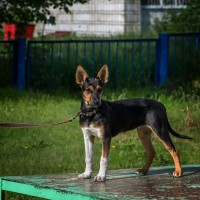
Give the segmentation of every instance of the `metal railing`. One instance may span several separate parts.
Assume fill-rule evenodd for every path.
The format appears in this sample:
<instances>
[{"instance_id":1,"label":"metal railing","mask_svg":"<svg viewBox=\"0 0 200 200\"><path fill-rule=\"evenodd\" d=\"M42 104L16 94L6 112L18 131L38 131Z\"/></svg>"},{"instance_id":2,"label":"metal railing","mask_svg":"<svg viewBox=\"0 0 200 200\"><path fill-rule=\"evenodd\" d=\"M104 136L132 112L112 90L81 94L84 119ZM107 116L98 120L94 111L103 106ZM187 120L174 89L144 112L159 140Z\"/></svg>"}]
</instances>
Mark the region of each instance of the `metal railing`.
<instances>
[{"instance_id":1,"label":"metal railing","mask_svg":"<svg viewBox=\"0 0 200 200\"><path fill-rule=\"evenodd\" d=\"M75 74L77 66L81 65L85 68L89 75L94 76L96 72L100 69L103 64L107 64L110 72L110 78L108 84L108 88L124 88L147 85L160 85L168 80L173 81L190 81L200 78L200 70L199 66L200 60L200 33L189 33L187 34L160 34L158 39L101 40L66 40L42 41L19 39L15 41L8 41L0 42L0 69L0 86L16 84L19 89L30 88L42 90L53 90L59 88L77 88L75 81Z\"/></svg>"},{"instance_id":2,"label":"metal railing","mask_svg":"<svg viewBox=\"0 0 200 200\"><path fill-rule=\"evenodd\" d=\"M170 34L168 35L169 39L169 50L170 48L169 55L169 75L171 78L171 80L194 80L200 77L200 68L199 64L200 62L200 34L198 33L192 33L190 34Z\"/></svg>"},{"instance_id":3,"label":"metal railing","mask_svg":"<svg viewBox=\"0 0 200 200\"><path fill-rule=\"evenodd\" d=\"M76 68L79 64L85 68L91 76L94 76L98 69L104 64L108 65L110 73L110 82L108 83L109 87L116 88L123 86L132 86L138 84L142 85L154 82L153 73L155 61L155 49L156 39L144 39L140 40L89 40L43 41L28 41L27 80L28 87L41 88L47 88L52 89L58 86L62 86L69 87L75 83L74 79Z\"/></svg>"},{"instance_id":4,"label":"metal railing","mask_svg":"<svg viewBox=\"0 0 200 200\"><path fill-rule=\"evenodd\" d=\"M17 77L16 75L17 73L16 63L17 51L17 42L15 41L0 41L0 81L0 86L15 85L17 80L16 81Z\"/></svg>"}]
</instances>

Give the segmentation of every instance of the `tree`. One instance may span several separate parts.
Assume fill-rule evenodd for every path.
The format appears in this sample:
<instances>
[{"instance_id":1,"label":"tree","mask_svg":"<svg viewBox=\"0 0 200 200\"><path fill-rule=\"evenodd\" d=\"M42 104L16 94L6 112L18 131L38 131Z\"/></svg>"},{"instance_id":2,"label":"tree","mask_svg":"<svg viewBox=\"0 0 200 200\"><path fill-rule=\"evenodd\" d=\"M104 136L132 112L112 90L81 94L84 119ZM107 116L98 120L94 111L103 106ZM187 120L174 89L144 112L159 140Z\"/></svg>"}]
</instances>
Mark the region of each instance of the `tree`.
<instances>
[{"instance_id":1,"label":"tree","mask_svg":"<svg viewBox=\"0 0 200 200\"><path fill-rule=\"evenodd\" d=\"M1 0L0 3L0 24L5 23L26 24L32 22L43 22L46 24L55 24L56 17L51 15L50 8L53 7L54 9L58 9L63 10L67 13L71 12L69 7L76 3L80 3L83 4L89 2L89 0Z\"/></svg>"},{"instance_id":2,"label":"tree","mask_svg":"<svg viewBox=\"0 0 200 200\"><path fill-rule=\"evenodd\" d=\"M200 32L200 1L198 0L191 0L188 4L186 9L181 10L178 14L174 14L167 16L164 17L161 21L156 23L155 28L158 32L164 32L162 31L169 32Z\"/></svg>"},{"instance_id":3,"label":"tree","mask_svg":"<svg viewBox=\"0 0 200 200\"><path fill-rule=\"evenodd\" d=\"M178 15L173 15L171 19L174 25L177 25L177 30L183 32L199 32L200 30L200 1L198 0L191 0L186 9L185 9Z\"/></svg>"}]
</instances>

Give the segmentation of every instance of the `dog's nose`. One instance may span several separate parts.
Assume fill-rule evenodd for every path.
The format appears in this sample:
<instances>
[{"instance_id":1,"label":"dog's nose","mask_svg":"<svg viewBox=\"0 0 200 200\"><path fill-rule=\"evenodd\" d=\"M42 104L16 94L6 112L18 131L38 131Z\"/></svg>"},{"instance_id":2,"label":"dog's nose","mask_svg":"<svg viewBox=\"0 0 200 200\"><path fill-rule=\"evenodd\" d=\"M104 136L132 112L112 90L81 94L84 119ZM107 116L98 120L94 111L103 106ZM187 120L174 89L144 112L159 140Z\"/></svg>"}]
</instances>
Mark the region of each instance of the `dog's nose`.
<instances>
[{"instance_id":1,"label":"dog's nose","mask_svg":"<svg viewBox=\"0 0 200 200\"><path fill-rule=\"evenodd\" d=\"M98 95L94 93L93 98L92 96L92 101L93 105L98 106L100 106L101 102L100 98L97 96Z\"/></svg>"}]
</instances>

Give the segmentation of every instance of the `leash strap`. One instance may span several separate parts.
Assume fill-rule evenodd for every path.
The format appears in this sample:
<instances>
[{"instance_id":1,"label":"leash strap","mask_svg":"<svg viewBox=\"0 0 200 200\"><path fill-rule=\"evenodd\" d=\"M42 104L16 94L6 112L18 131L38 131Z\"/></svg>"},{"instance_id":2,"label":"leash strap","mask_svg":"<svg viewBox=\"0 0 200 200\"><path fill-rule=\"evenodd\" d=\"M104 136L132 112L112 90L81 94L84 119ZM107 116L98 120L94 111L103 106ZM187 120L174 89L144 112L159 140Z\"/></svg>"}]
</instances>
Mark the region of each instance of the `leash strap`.
<instances>
[{"instance_id":1,"label":"leash strap","mask_svg":"<svg viewBox=\"0 0 200 200\"><path fill-rule=\"evenodd\" d=\"M64 124L68 123L73 121L76 117L81 115L81 112L76 113L73 117L72 117L68 119L66 119L62 121L56 123L48 124L30 124L20 123L4 122L0 122L0 127L11 128L30 128L41 127L52 126Z\"/></svg>"}]
</instances>

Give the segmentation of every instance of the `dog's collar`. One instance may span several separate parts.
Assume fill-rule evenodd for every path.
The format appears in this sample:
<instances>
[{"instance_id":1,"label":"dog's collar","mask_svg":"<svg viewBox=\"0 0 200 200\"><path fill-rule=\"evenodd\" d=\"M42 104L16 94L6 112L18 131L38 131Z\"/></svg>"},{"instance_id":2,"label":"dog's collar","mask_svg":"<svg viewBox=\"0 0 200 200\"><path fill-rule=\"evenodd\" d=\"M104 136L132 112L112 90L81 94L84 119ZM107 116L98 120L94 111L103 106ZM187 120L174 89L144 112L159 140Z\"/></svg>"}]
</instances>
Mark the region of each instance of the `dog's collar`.
<instances>
[{"instance_id":1,"label":"dog's collar","mask_svg":"<svg viewBox=\"0 0 200 200\"><path fill-rule=\"evenodd\" d=\"M93 109L95 110L89 111L85 111L81 110L80 113L80 117L82 115L83 116L90 117L96 114L97 114L97 112L101 109L98 108Z\"/></svg>"}]
</instances>

